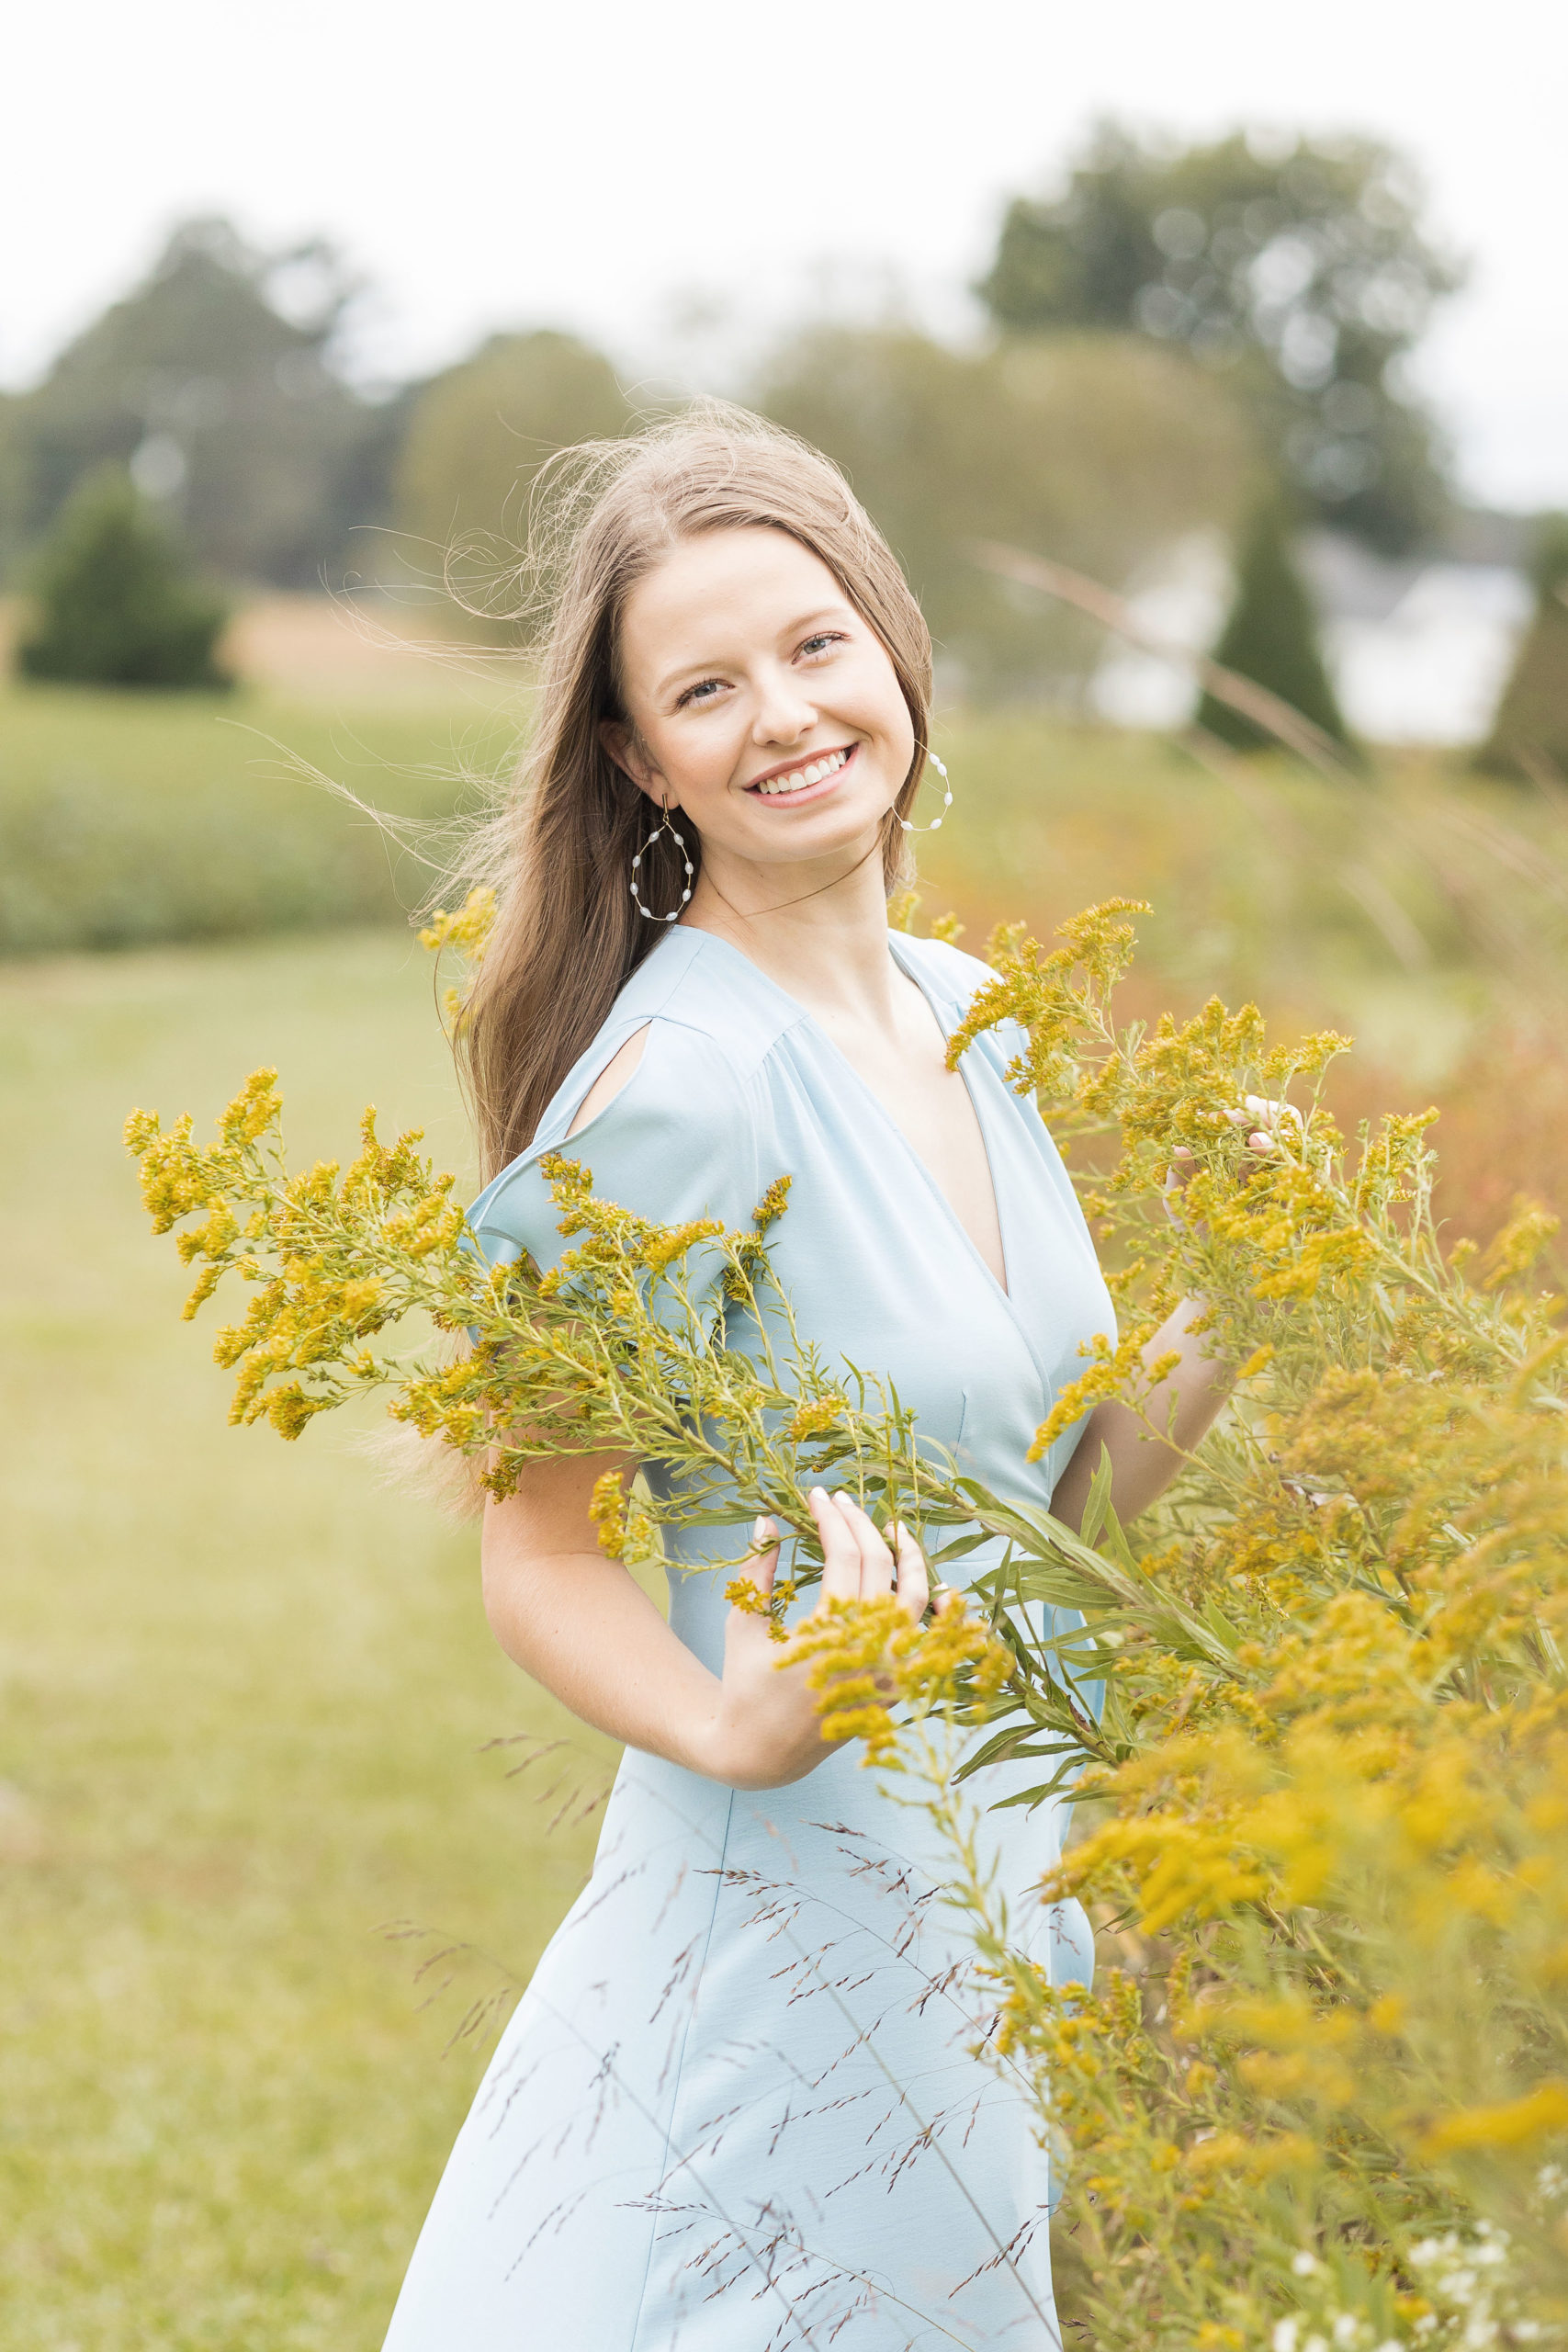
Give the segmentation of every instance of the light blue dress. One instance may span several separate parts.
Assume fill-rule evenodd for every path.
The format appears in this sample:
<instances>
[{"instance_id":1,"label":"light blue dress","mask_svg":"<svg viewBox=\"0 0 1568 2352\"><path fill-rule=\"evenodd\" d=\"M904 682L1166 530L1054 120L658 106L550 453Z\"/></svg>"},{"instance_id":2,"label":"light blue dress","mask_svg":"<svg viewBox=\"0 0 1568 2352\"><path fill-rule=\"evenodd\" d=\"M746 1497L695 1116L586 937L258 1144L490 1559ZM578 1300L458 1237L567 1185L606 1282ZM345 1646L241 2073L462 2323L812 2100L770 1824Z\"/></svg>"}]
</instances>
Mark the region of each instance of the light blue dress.
<instances>
[{"instance_id":1,"label":"light blue dress","mask_svg":"<svg viewBox=\"0 0 1568 2352\"><path fill-rule=\"evenodd\" d=\"M1038 2348L1056 2343L1047 2236L1048 2163L1027 2087L976 2053L991 2022L960 1918L942 1898L945 1857L927 1817L850 1748L786 1789L739 1792L634 1750L620 1766L591 1880L547 1951L503 2036L437 2190L391 2324L386 2352L909 2352L944 2346ZM603 1194L664 1223L711 1214L743 1228L773 1177L795 1180L771 1251L805 1338L893 1379L926 1432L1001 1495L1046 1503L1078 1433L1031 1465L1027 1447L1091 1334L1113 1330L1113 1313L1076 1198L1041 1119L1002 1082L1017 1033L984 1036L963 1061L990 1162L1009 1283L1004 1292L898 1126L808 1013L733 947L701 930L674 928L650 954L547 1110L534 1148L492 1182L469 1214L486 1254L553 1262L563 1248L536 1159L561 1144L590 1086L623 1042L651 1023L636 1075L570 1142ZM1015 1934L1063 1982L1088 1981L1093 1946L1077 1905L1047 1911L1028 1892L1059 1852L1058 1808L988 1814L983 1832ZM687 1645L717 1671L728 1609L712 1559L738 1549L737 1531L699 1530L671 1546L671 1623ZM986 968L945 944L893 935L892 952L951 1033ZM1038 1767L1001 1765L967 1784L982 1805L1038 1778Z\"/></svg>"}]
</instances>

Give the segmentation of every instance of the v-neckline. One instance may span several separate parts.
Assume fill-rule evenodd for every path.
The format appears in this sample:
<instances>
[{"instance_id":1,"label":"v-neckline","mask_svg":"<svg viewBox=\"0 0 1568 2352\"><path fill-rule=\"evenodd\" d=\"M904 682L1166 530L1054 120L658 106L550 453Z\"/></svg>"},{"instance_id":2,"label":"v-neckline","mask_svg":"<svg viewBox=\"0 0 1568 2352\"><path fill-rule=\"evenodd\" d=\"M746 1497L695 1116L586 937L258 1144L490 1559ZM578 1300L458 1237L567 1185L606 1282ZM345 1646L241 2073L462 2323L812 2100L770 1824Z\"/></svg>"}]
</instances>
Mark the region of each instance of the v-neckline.
<instances>
[{"instance_id":1,"label":"v-neckline","mask_svg":"<svg viewBox=\"0 0 1568 2352\"><path fill-rule=\"evenodd\" d=\"M994 1292L1017 1320L1019 1316L1010 1285L1010 1259L996 1159L981 1101L962 1063L956 1073L964 1083L979 1136L992 1193L997 1230L1006 1281L999 1280L928 1162L874 1090L824 1026L805 1004L738 947L719 934L693 925L683 926L687 933L740 959L760 980L790 1005L796 1015L843 1067L851 1080L897 1140ZM888 933L889 955L898 971L919 990L944 1046L950 1036L938 1004L921 975L906 962L895 944L897 934Z\"/></svg>"}]
</instances>

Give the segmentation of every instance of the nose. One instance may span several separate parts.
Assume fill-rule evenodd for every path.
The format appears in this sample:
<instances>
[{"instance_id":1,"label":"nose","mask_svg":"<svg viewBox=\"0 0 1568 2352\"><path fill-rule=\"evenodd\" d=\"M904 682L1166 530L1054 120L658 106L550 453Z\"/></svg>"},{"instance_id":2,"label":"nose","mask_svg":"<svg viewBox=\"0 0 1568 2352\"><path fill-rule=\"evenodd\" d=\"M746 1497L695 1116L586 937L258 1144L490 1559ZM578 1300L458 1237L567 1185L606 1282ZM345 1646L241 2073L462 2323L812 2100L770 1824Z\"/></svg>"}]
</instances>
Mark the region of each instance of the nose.
<instances>
[{"instance_id":1,"label":"nose","mask_svg":"<svg viewBox=\"0 0 1568 2352\"><path fill-rule=\"evenodd\" d=\"M761 680L759 704L752 729L753 741L761 747L771 745L786 747L809 733L818 721L817 707L803 695L797 679L783 665L771 666Z\"/></svg>"}]
</instances>

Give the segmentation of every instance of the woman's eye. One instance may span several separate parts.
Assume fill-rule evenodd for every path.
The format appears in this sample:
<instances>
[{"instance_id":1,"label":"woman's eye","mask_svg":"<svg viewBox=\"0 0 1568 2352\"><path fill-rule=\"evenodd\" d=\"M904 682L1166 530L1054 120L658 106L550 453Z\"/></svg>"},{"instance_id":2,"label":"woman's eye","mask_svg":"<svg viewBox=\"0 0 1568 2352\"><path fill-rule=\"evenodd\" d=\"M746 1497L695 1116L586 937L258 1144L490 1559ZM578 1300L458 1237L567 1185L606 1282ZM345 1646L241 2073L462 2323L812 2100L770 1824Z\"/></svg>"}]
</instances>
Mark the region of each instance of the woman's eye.
<instances>
[{"instance_id":1,"label":"woman's eye","mask_svg":"<svg viewBox=\"0 0 1568 2352\"><path fill-rule=\"evenodd\" d=\"M801 654L809 658L818 655L836 644L847 641L842 632L829 631L818 633L805 641L799 650Z\"/></svg>"},{"instance_id":2,"label":"woman's eye","mask_svg":"<svg viewBox=\"0 0 1568 2352\"><path fill-rule=\"evenodd\" d=\"M684 691L678 698L677 709L711 700L722 689L723 680L710 679L702 682Z\"/></svg>"}]
</instances>

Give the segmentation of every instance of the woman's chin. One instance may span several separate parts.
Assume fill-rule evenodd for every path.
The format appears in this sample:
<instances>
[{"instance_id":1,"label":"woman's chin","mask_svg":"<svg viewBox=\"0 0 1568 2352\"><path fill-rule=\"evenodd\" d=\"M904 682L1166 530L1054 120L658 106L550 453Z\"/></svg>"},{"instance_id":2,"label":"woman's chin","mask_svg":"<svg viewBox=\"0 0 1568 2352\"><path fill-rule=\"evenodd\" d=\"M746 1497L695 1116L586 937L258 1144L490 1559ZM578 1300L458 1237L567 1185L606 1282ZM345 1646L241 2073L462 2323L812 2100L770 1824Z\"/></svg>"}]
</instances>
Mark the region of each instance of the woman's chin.
<instances>
[{"instance_id":1,"label":"woman's chin","mask_svg":"<svg viewBox=\"0 0 1568 2352\"><path fill-rule=\"evenodd\" d=\"M831 874L836 878L852 872L880 848L880 832L863 828L845 831L809 842L800 838L789 844L763 845L753 851L747 861L755 867L765 867L772 872L800 871L825 879Z\"/></svg>"},{"instance_id":2,"label":"woman's chin","mask_svg":"<svg viewBox=\"0 0 1568 2352\"><path fill-rule=\"evenodd\" d=\"M844 801L823 801L780 817L768 813L747 827L744 844L738 840L730 845L733 854L760 864L815 863L840 855L860 856L881 841L885 812L882 808L847 805Z\"/></svg>"}]
</instances>

